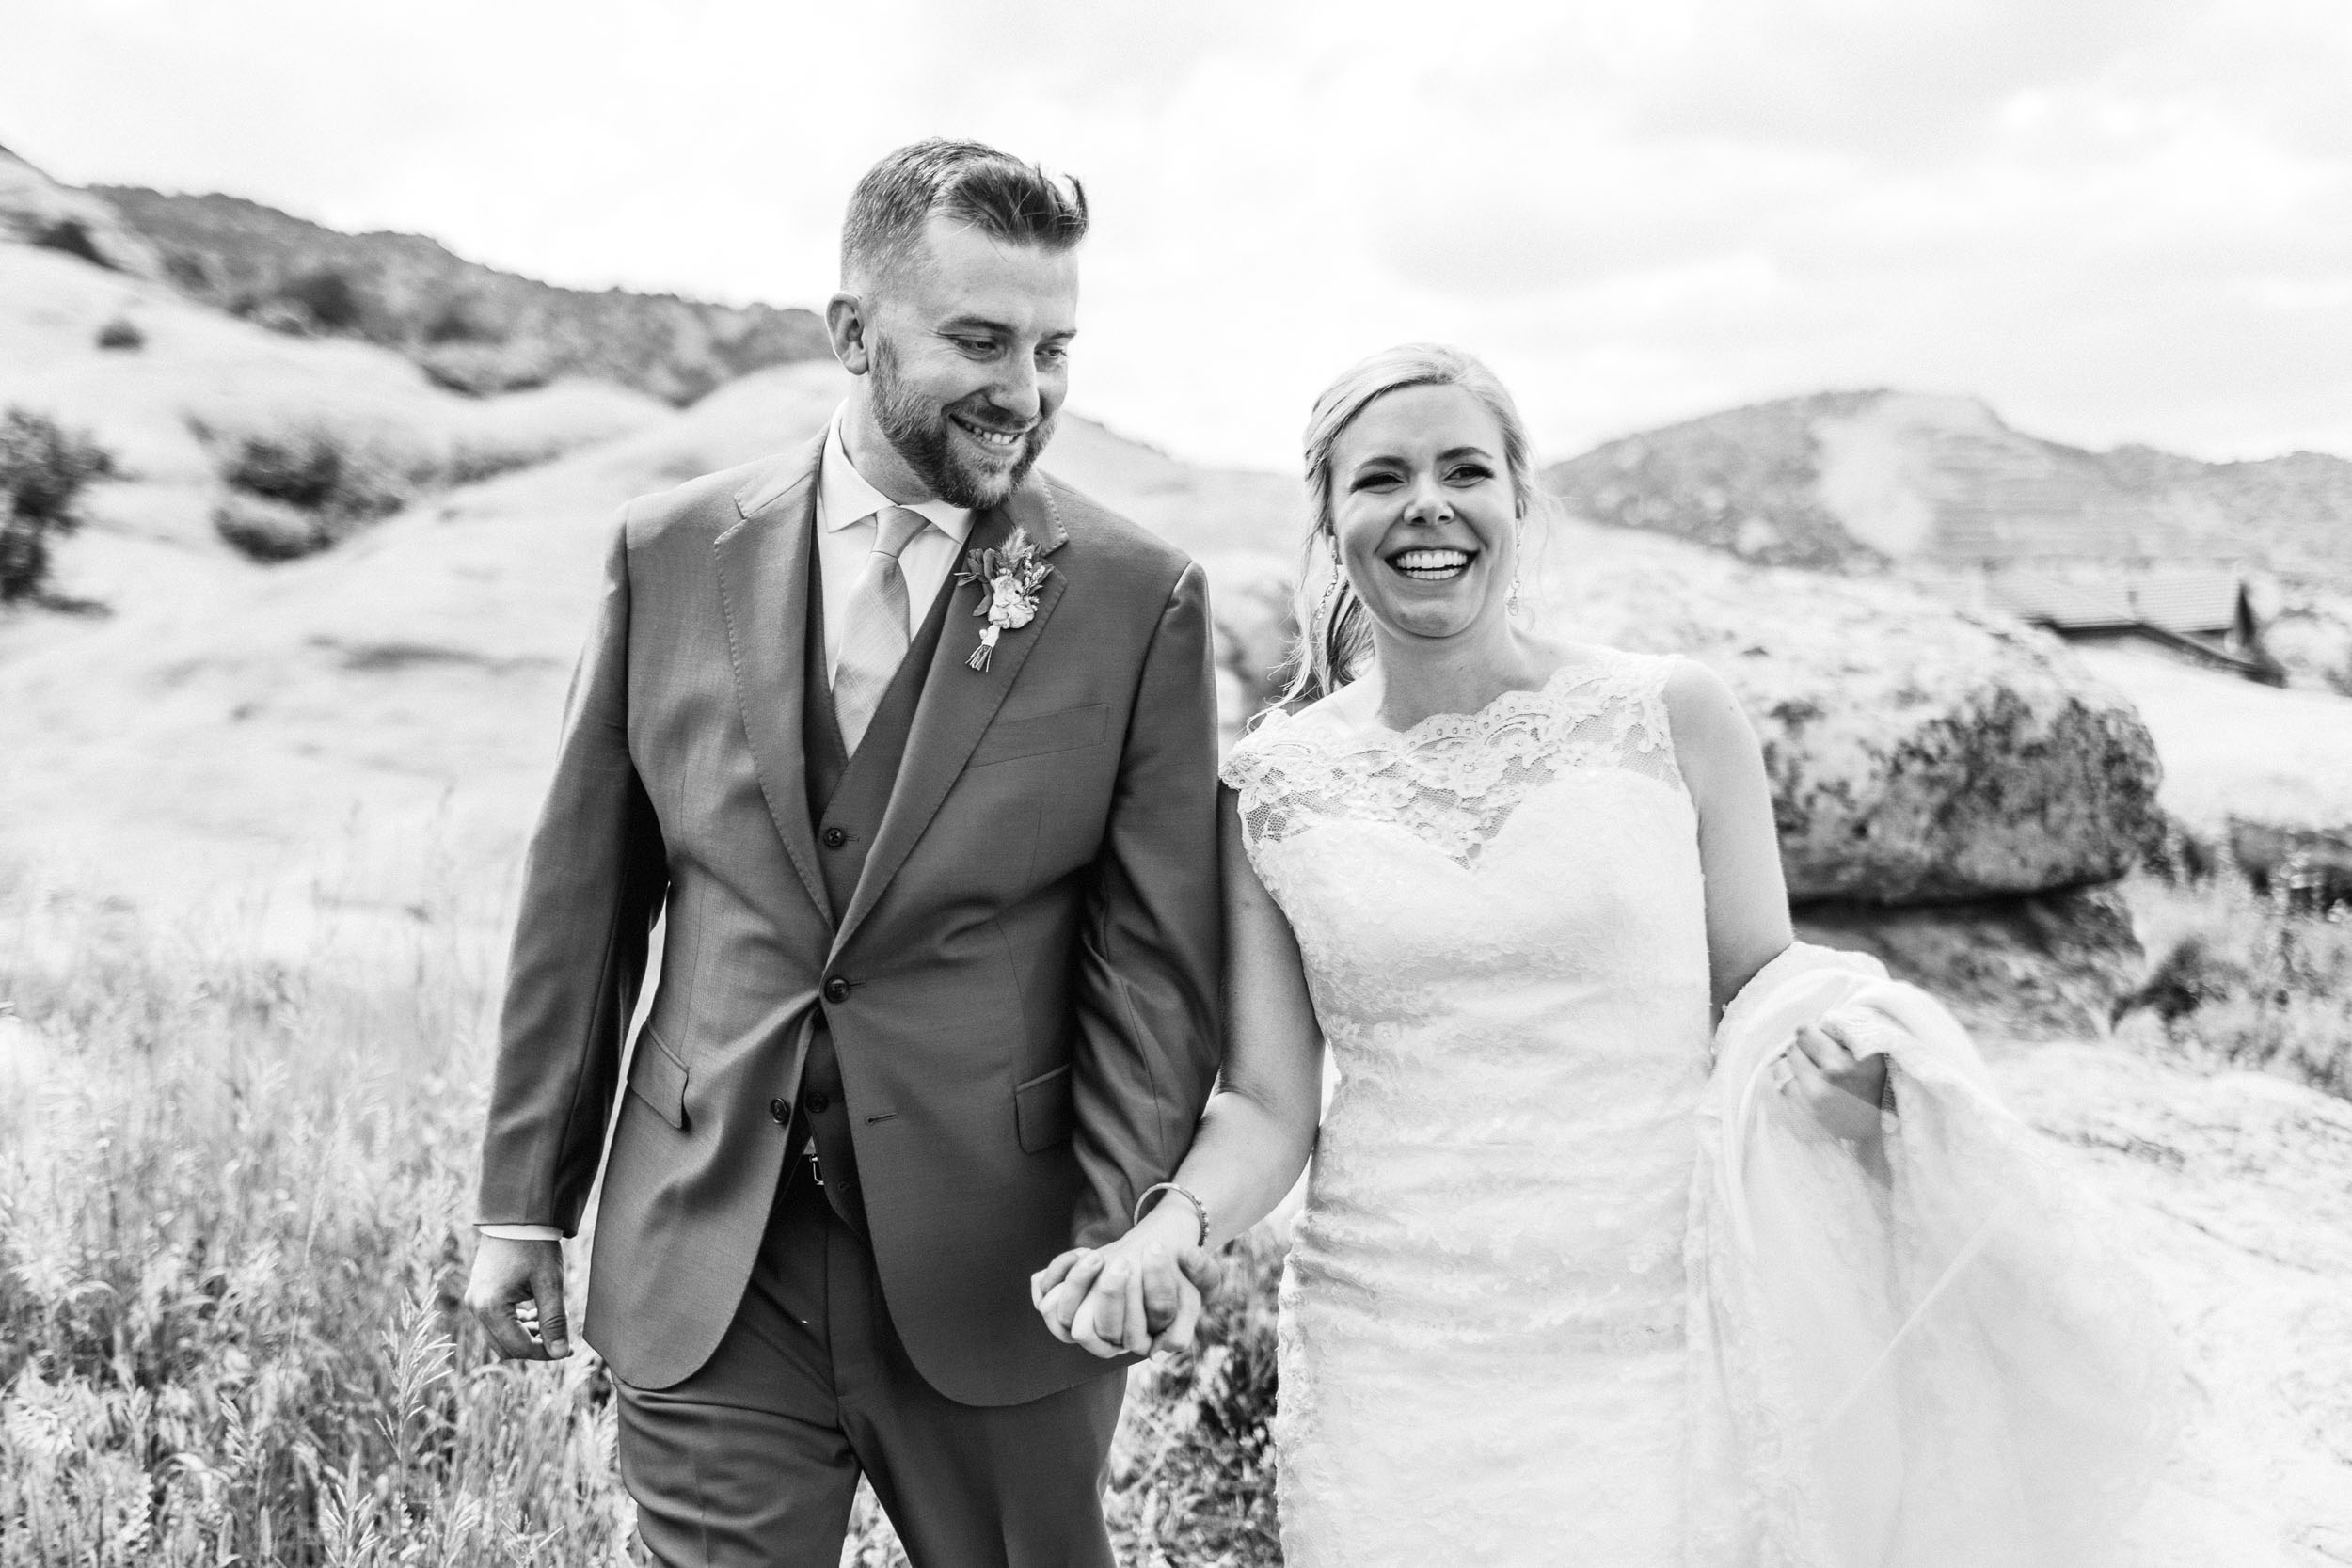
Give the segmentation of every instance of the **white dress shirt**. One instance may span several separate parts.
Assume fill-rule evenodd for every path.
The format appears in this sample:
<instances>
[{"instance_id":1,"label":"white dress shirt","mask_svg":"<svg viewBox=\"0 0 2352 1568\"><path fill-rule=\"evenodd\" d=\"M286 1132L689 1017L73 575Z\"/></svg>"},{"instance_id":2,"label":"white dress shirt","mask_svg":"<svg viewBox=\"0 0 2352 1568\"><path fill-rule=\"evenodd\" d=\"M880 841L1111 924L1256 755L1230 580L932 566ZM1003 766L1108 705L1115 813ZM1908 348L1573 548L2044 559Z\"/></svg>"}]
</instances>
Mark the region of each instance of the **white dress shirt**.
<instances>
[{"instance_id":1,"label":"white dress shirt","mask_svg":"<svg viewBox=\"0 0 2352 1568\"><path fill-rule=\"evenodd\" d=\"M825 654L829 685L837 668L850 593L871 554L877 529L876 513L893 503L861 474L849 458L840 434L845 406L836 410L830 422L819 467L816 515L817 554L825 621ZM931 524L909 541L899 556L900 570L907 591L911 645L939 590L958 563L972 525L972 513L945 501L932 500L909 505ZM481 1235L512 1240L561 1240L561 1230L549 1225L515 1223L478 1225Z\"/></svg>"},{"instance_id":2,"label":"white dress shirt","mask_svg":"<svg viewBox=\"0 0 2352 1568\"><path fill-rule=\"evenodd\" d=\"M828 682L834 677L845 631L846 605L872 550L877 530L876 513L893 503L860 474L848 456L840 436L844 411L837 409L830 424L820 466L817 512L817 541L824 610ZM898 558L908 601L910 644L929 612L938 590L960 562L973 519L969 511L944 501L930 500L908 506L931 523L909 542Z\"/></svg>"}]
</instances>

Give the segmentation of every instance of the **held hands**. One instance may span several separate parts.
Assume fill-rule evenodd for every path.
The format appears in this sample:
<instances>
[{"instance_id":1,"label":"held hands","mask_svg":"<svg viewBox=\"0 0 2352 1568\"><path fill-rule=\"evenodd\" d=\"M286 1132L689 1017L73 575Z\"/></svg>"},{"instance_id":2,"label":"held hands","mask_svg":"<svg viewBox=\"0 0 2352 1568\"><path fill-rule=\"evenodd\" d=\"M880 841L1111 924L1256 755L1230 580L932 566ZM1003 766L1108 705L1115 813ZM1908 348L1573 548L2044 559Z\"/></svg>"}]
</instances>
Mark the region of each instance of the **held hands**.
<instances>
[{"instance_id":1,"label":"held hands","mask_svg":"<svg viewBox=\"0 0 2352 1568\"><path fill-rule=\"evenodd\" d=\"M1190 1344L1200 1315L1203 1295L1214 1288L1218 1273L1215 1260L1202 1249L1153 1227L1149 1217L1143 1225L1102 1248L1067 1250L1032 1276L1032 1302L1056 1338L1105 1358L1178 1350Z\"/></svg>"},{"instance_id":2,"label":"held hands","mask_svg":"<svg viewBox=\"0 0 2352 1568\"><path fill-rule=\"evenodd\" d=\"M1823 1133L1846 1141L1874 1140L1881 1134L1881 1111L1887 1088L1887 1057L1865 1037L1870 1031L1852 1014L1833 1014L1819 1024L1800 1027L1793 1046L1772 1070L1781 1093L1802 1110Z\"/></svg>"},{"instance_id":3,"label":"held hands","mask_svg":"<svg viewBox=\"0 0 2352 1568\"><path fill-rule=\"evenodd\" d=\"M502 1359L564 1359L571 1354L564 1306L562 1243L554 1241L524 1241L485 1236L480 1238L464 1302L483 1325Z\"/></svg>"}]
</instances>

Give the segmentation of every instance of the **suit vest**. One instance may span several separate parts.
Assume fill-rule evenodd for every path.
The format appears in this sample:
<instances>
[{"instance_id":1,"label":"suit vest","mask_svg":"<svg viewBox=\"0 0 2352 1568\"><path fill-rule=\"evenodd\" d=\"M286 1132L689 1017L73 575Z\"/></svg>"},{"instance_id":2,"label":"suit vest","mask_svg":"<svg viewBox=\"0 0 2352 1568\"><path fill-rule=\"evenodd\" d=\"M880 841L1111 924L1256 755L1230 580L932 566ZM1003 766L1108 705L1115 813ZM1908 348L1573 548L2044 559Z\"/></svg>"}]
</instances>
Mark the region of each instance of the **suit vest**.
<instances>
[{"instance_id":1,"label":"suit vest","mask_svg":"<svg viewBox=\"0 0 2352 1568\"><path fill-rule=\"evenodd\" d=\"M809 816L816 828L821 872L834 921L848 909L887 807L926 679L940 642L954 585L952 575L941 587L852 756L846 748L834 701L826 648L822 573L812 539L806 632L803 739ZM801 1149L803 1131L814 1139L829 1199L841 1218L863 1235L866 1230L839 1066L820 1005L803 1069L788 1148Z\"/></svg>"}]
</instances>

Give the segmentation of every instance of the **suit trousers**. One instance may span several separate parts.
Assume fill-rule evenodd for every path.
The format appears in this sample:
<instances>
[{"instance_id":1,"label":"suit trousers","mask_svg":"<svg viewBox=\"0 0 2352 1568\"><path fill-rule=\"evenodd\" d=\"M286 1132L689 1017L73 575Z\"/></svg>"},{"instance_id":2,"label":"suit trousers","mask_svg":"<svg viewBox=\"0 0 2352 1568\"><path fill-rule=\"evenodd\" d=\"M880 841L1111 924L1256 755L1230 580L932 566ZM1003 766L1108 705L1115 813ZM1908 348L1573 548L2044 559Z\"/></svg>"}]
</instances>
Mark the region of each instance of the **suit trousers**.
<instances>
[{"instance_id":1,"label":"suit trousers","mask_svg":"<svg viewBox=\"0 0 2352 1568\"><path fill-rule=\"evenodd\" d=\"M915 1568L1112 1568L1101 1503L1108 1450L1125 1384L1116 1371L1025 1404L991 1408L956 1403L932 1389L914 1366L891 1324L869 1244L834 1212L806 1159L789 1161L750 1281L733 1322L708 1362L679 1384L654 1391L619 1382L619 1470L639 1509L640 1536L663 1568L838 1568L859 1473L868 1478Z\"/></svg>"}]
</instances>

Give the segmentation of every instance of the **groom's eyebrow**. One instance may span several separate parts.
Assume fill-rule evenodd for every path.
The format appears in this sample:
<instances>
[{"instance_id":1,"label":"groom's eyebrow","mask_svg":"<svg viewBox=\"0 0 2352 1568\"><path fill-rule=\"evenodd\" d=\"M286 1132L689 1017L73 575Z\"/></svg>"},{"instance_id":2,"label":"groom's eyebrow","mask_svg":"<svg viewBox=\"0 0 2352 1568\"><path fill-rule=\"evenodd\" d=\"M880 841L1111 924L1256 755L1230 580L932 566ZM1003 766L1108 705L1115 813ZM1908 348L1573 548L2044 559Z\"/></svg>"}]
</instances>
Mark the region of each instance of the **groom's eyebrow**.
<instances>
[{"instance_id":1,"label":"groom's eyebrow","mask_svg":"<svg viewBox=\"0 0 2352 1568\"><path fill-rule=\"evenodd\" d=\"M952 318L939 325L934 330L943 335L990 334L1004 337L1016 336L1015 328L1009 324L977 315L964 315ZM1047 334L1043 341L1066 341L1076 337L1076 329L1073 328Z\"/></svg>"}]
</instances>

